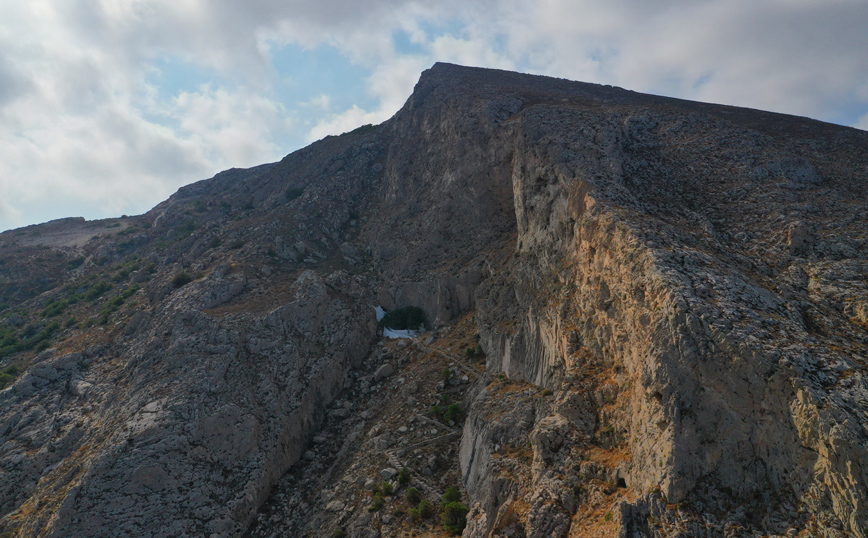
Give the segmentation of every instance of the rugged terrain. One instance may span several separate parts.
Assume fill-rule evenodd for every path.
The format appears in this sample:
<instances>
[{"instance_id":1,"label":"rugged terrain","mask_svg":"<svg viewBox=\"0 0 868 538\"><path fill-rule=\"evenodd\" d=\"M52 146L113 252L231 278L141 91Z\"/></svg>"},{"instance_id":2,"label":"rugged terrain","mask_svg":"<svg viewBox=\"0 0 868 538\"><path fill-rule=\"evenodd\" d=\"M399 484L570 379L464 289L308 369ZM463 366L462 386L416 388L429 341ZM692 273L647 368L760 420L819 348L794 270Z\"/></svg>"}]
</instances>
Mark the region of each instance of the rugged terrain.
<instances>
[{"instance_id":1,"label":"rugged terrain","mask_svg":"<svg viewBox=\"0 0 868 538\"><path fill-rule=\"evenodd\" d=\"M145 215L91 222L67 219L0 233L0 536L441 536L439 518L417 518L405 492L412 486L439 511L448 487L457 487L469 509L464 537L868 536L868 133L803 118L638 94L623 89L439 63L423 74L407 104L389 121L317 142L271 165L229 171L184 188ZM410 341L379 338L374 307L421 306L432 330Z\"/></svg>"}]
</instances>

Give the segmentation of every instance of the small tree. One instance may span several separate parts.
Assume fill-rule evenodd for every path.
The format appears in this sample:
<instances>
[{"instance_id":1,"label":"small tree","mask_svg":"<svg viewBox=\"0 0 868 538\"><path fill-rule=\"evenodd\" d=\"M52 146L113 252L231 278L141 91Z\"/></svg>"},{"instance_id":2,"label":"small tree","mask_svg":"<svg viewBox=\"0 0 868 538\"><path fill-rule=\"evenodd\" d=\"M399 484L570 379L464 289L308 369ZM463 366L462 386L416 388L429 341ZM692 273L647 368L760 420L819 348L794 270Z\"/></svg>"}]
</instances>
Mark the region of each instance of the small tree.
<instances>
[{"instance_id":1,"label":"small tree","mask_svg":"<svg viewBox=\"0 0 868 538\"><path fill-rule=\"evenodd\" d=\"M403 467L398 475L398 480L399 484L404 485L408 484L410 481L410 472L407 467Z\"/></svg>"},{"instance_id":2,"label":"small tree","mask_svg":"<svg viewBox=\"0 0 868 538\"><path fill-rule=\"evenodd\" d=\"M429 501L425 500L421 500L417 508L410 509L410 515L414 520L419 521L430 518L434 513L433 505Z\"/></svg>"},{"instance_id":3,"label":"small tree","mask_svg":"<svg viewBox=\"0 0 868 538\"><path fill-rule=\"evenodd\" d=\"M193 277L186 273L187 272L182 272L177 275L173 278L172 282L175 288L179 288L193 281Z\"/></svg>"},{"instance_id":4,"label":"small tree","mask_svg":"<svg viewBox=\"0 0 868 538\"><path fill-rule=\"evenodd\" d=\"M413 506L417 506L422 499L420 492L417 488L412 487L407 490L406 495L407 501Z\"/></svg>"},{"instance_id":5,"label":"small tree","mask_svg":"<svg viewBox=\"0 0 868 538\"><path fill-rule=\"evenodd\" d=\"M444 419L448 421L452 421L456 422L460 421L464 413L461 407L457 404L449 405L443 415Z\"/></svg>"},{"instance_id":6,"label":"small tree","mask_svg":"<svg viewBox=\"0 0 868 538\"><path fill-rule=\"evenodd\" d=\"M461 493L457 488L453 487L447 487L445 492L443 496L443 503L447 504L455 502L460 502L461 498Z\"/></svg>"},{"instance_id":7,"label":"small tree","mask_svg":"<svg viewBox=\"0 0 868 538\"><path fill-rule=\"evenodd\" d=\"M460 535L466 526L466 516L469 510L466 506L456 501L444 505L441 515L441 522L445 529L454 535Z\"/></svg>"}]
</instances>

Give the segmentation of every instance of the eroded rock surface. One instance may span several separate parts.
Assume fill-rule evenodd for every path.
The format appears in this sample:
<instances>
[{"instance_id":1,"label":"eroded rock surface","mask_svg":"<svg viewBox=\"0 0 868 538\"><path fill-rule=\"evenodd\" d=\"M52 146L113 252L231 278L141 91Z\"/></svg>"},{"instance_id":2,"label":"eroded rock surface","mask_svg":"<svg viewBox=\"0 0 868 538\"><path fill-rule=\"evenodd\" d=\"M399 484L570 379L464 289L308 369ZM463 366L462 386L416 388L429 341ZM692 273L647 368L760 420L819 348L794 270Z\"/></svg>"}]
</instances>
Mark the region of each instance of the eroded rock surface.
<instances>
[{"instance_id":1,"label":"eroded rock surface","mask_svg":"<svg viewBox=\"0 0 868 538\"><path fill-rule=\"evenodd\" d=\"M9 536L269 536L281 533L309 536L346 527L351 536L435 535L437 519L413 522L397 499L386 501L393 512L367 511L372 485L391 480L407 464L414 484L436 504L446 485L459 482L470 510L464 537L692 536L868 536L868 355L868 151L868 133L784 115L642 95L620 89L510 73L439 64L424 73L404 108L387 122L315 143L274 164L226 172L183 189L145 215L90 223L72 218L0 234L3 348L1 368L14 365L13 381L0 394L0 529ZM378 345L374 307L421 306L432 330L411 344ZM429 415L451 393L466 411L457 422ZM487 366L461 363L461 349L441 346L447 333ZM393 393L407 408L392 407Z\"/></svg>"}]
</instances>

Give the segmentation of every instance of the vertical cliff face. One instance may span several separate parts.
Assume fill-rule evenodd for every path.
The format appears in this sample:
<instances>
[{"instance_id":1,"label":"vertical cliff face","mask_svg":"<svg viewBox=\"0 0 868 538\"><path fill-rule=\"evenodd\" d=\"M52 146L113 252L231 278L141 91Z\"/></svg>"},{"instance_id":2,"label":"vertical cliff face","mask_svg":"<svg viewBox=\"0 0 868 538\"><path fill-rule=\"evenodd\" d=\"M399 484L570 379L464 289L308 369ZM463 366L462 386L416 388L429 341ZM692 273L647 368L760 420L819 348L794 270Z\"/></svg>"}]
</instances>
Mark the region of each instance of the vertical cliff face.
<instances>
[{"instance_id":1,"label":"vertical cliff face","mask_svg":"<svg viewBox=\"0 0 868 538\"><path fill-rule=\"evenodd\" d=\"M512 170L518 243L511 263L483 283L477 293L478 318L491 369L556 390L556 406L549 419L558 424L577 396L570 383L582 377L588 362L606 371L609 378L597 383L588 406L595 410L594 439L560 450L592 453L601 447L622 458L610 471L632 489L658 493L671 504L689 500L708 507L748 510L750 520L734 522L776 533L839 521L841 530L862 536L865 526L865 427L864 328L857 313L865 298L865 253L865 215L848 209L864 201L864 134L852 132L853 139L822 141L747 129L718 110L706 115L669 108L613 104L598 110L565 106L522 112L514 120L522 134ZM850 298L812 296L809 274L826 267L852 290ZM470 422L463 442L467 475L490 447L478 439L481 431ZM640 501L641 510L624 509L625 528L648 516L647 502ZM470 488L483 498L491 496L493 476ZM562 491L551 496L565 513L573 501ZM532 527L533 507L526 523L529 535L544 535ZM495 523L488 509L488 530Z\"/></svg>"},{"instance_id":2,"label":"vertical cliff face","mask_svg":"<svg viewBox=\"0 0 868 538\"><path fill-rule=\"evenodd\" d=\"M336 397L350 417L385 381L363 370L377 335L373 307L421 306L431 326L445 330L458 316L472 311L488 373L463 366L475 383L468 391L459 454L461 480L472 506L464 536L737 536L741 533L864 536L868 520L868 382L865 377L868 336L867 217L868 133L799 118L648 96L615 88L440 64L423 74L405 108L381 125L326 139L269 166L227 172L186 188L144 216L94 223L72 221L2 234L0 248L7 258L2 291L17 303L2 321L25 344L63 320L32 348L17 344L0 367L15 362L23 372L0 396L0 526L8 535L109 536L119 530L142 536L237 535L247 526L279 477L300 458ZM408 530L357 512L348 498L327 509L294 496L292 529L313 528L312 521L351 521L384 537ZM353 440L385 435L365 415L351 431ZM338 458L358 457L372 445L348 440ZM333 463L328 475L336 491L357 480L340 478ZM54 267L48 277L27 267Z\"/></svg>"}]
</instances>

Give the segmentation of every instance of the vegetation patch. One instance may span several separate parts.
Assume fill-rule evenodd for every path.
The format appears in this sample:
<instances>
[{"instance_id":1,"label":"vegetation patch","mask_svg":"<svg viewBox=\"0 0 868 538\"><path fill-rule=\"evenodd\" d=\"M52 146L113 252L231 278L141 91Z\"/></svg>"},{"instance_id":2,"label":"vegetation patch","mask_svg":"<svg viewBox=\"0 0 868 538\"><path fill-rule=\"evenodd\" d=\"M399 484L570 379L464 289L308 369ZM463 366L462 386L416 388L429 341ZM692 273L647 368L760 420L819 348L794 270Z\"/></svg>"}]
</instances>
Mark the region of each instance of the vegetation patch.
<instances>
[{"instance_id":1,"label":"vegetation patch","mask_svg":"<svg viewBox=\"0 0 868 538\"><path fill-rule=\"evenodd\" d=\"M286 190L285 195L288 201L291 201L295 199L300 197L303 193L304 189L296 187L291 187Z\"/></svg>"},{"instance_id":2,"label":"vegetation patch","mask_svg":"<svg viewBox=\"0 0 868 538\"><path fill-rule=\"evenodd\" d=\"M13 382L16 378L18 373L18 369L16 365L12 365L0 372L0 390L4 389L7 386Z\"/></svg>"},{"instance_id":3,"label":"vegetation patch","mask_svg":"<svg viewBox=\"0 0 868 538\"><path fill-rule=\"evenodd\" d=\"M175 288L179 288L193 281L193 277L186 272L182 272L177 275L173 278L172 282Z\"/></svg>"}]
</instances>

